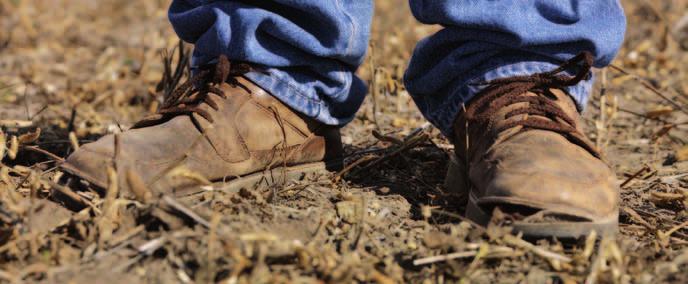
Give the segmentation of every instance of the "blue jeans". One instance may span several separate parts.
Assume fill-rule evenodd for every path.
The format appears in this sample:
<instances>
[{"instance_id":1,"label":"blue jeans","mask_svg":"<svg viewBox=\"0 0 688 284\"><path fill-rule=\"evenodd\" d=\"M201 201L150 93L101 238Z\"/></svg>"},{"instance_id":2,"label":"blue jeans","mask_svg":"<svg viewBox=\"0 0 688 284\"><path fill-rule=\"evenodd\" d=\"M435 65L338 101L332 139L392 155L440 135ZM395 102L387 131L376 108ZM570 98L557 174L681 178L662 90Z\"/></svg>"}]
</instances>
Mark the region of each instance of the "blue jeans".
<instances>
[{"instance_id":1,"label":"blue jeans","mask_svg":"<svg viewBox=\"0 0 688 284\"><path fill-rule=\"evenodd\" d=\"M443 25L442 30L424 39L417 44L404 79L406 87L425 117L447 135L452 134L452 124L463 103L468 102L480 89L476 83L503 77L532 74L551 70L565 60L582 51L591 51L595 57L595 67L602 67L610 63L620 48L625 33L625 16L618 0L409 0L414 17L423 23ZM184 40L196 44L191 65L209 63L222 53L231 59L253 63L268 71L247 73L248 78L297 111L330 125L344 125L352 120L367 93L365 84L354 74L364 58L368 43L373 7L372 0L174 0L169 10L169 18L177 34ZM567 89L581 109L586 104L592 82L592 78Z\"/></svg>"}]
</instances>

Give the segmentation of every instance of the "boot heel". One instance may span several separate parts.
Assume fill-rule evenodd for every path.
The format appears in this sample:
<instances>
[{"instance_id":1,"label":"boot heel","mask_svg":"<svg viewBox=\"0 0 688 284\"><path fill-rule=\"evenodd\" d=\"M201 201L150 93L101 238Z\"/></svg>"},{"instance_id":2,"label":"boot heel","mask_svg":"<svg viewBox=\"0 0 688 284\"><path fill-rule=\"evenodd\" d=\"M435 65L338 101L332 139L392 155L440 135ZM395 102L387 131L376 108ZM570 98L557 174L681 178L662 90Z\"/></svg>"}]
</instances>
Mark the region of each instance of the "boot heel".
<instances>
[{"instance_id":1,"label":"boot heel","mask_svg":"<svg viewBox=\"0 0 688 284\"><path fill-rule=\"evenodd\" d=\"M470 185L467 174L467 168L461 160L460 162L456 155L451 155L446 175L444 181L443 185L446 190L450 193L457 196L461 206L466 205L468 201L468 197L470 190Z\"/></svg>"}]
</instances>

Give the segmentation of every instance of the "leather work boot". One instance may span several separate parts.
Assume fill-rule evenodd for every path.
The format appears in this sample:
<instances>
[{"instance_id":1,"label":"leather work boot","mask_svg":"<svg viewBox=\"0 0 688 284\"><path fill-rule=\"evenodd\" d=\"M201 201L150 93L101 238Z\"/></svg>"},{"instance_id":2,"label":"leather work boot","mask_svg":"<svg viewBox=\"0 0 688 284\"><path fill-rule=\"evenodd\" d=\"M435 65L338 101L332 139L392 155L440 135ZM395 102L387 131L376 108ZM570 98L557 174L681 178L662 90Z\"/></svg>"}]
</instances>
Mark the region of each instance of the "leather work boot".
<instances>
[{"instance_id":1,"label":"leather work boot","mask_svg":"<svg viewBox=\"0 0 688 284\"><path fill-rule=\"evenodd\" d=\"M120 188L130 186L132 172L139 176L138 180L156 192L179 193L185 188L196 188L200 179L224 185L225 189L252 186L260 182L271 183L300 178L306 173L338 168L341 162L342 146L338 127L327 126L293 111L265 91L242 76L251 68L244 64L232 64L222 55L218 64L206 67L187 82L178 87L161 106L158 113L137 123L130 129L119 134L108 135L92 143L85 145L68 157L61 167L65 171L101 189L107 188L109 184L107 170L109 166L115 167Z\"/></svg>"},{"instance_id":2,"label":"leather work boot","mask_svg":"<svg viewBox=\"0 0 688 284\"><path fill-rule=\"evenodd\" d=\"M490 222L497 209L504 214L499 214L515 233L520 233L529 238L543 238L554 237L566 239L582 237L594 230L601 235L613 235L618 229L619 190L614 174L597 149L584 135L580 127L580 116L573 99L561 89L576 84L588 76L593 57L588 53L582 53L554 71L530 76L514 77L491 81L457 118L454 128L456 157L449 170L447 183L452 190L468 192L466 217L484 227ZM574 78L559 73L577 66L580 70Z\"/></svg>"}]
</instances>

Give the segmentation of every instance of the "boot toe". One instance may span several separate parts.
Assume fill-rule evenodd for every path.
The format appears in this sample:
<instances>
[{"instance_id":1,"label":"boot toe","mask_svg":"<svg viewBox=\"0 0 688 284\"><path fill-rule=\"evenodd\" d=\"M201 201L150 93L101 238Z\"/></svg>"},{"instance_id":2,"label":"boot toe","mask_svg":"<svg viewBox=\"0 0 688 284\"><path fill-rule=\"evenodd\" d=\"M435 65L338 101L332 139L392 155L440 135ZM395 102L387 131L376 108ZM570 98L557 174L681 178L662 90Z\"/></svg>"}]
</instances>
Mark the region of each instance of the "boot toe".
<instances>
[{"instance_id":1,"label":"boot toe","mask_svg":"<svg viewBox=\"0 0 688 284\"><path fill-rule=\"evenodd\" d=\"M591 230L611 232L615 229L618 218L619 191L614 174L606 163L579 147L573 146L562 136L552 133L533 131L525 135L520 135L492 150L486 156L485 168L473 168L471 172L471 182L480 189L471 193L467 213L473 216L480 223L487 224L492 217L493 209L498 208L514 218L521 231L531 230L530 234L538 234L540 230L547 229L546 235L563 235L568 236L583 235Z\"/></svg>"},{"instance_id":2,"label":"boot toe","mask_svg":"<svg viewBox=\"0 0 688 284\"><path fill-rule=\"evenodd\" d=\"M68 157L61 166L62 170L97 186L97 187L106 188L108 183L107 172L107 167L113 165L114 149L113 139L112 135L108 135L95 142L83 145Z\"/></svg>"}]
</instances>

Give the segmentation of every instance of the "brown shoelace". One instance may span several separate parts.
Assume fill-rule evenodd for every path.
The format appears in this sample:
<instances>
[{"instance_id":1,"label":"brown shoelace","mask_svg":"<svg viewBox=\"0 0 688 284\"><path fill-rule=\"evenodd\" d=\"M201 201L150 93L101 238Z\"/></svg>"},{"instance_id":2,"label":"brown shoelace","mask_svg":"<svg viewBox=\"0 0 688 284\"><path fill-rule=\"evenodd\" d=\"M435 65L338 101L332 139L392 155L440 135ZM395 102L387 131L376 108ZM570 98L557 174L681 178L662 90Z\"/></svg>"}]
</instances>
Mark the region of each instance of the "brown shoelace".
<instances>
[{"instance_id":1,"label":"brown shoelace","mask_svg":"<svg viewBox=\"0 0 688 284\"><path fill-rule=\"evenodd\" d=\"M468 107L466 111L465 116L469 123L476 123L484 125L492 125L498 111L503 108L513 104L527 102L528 106L510 111L505 115L506 119L518 115L527 115L525 119L511 121L499 127L496 131L500 132L518 126L523 126L523 131L534 129L546 130L556 132L566 136L575 143L580 145L597 156L599 152L583 141L577 129L576 121L565 113L552 98L553 95L549 94L549 89L560 89L577 84L589 76L593 60L593 56L588 52L582 52L552 71L525 76L518 76L498 79L485 83L488 85ZM577 68L577 73L572 77L561 73L572 68ZM534 92L538 96L525 96L527 92ZM545 117L549 119L536 118L532 116Z\"/></svg>"},{"instance_id":2,"label":"brown shoelace","mask_svg":"<svg viewBox=\"0 0 688 284\"><path fill-rule=\"evenodd\" d=\"M195 113L199 114L211 123L214 121L210 113L199 106L206 104L215 110L218 110L218 105L209 94L214 94L222 98L227 98L225 92L217 86L225 82L235 85L240 85L235 77L243 75L252 70L250 65L243 63L232 64L225 55L220 55L216 64L200 66L199 71L190 79L175 89L170 96L165 99L158 111L159 114L168 115L190 114Z\"/></svg>"}]
</instances>

